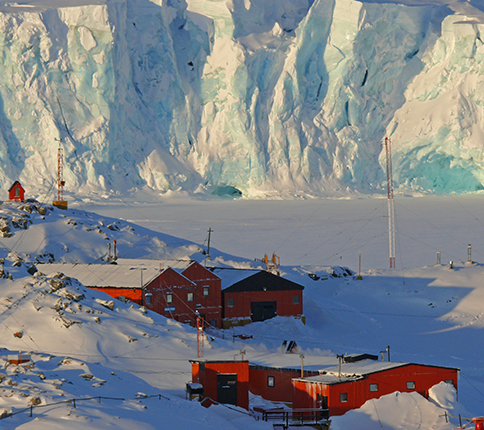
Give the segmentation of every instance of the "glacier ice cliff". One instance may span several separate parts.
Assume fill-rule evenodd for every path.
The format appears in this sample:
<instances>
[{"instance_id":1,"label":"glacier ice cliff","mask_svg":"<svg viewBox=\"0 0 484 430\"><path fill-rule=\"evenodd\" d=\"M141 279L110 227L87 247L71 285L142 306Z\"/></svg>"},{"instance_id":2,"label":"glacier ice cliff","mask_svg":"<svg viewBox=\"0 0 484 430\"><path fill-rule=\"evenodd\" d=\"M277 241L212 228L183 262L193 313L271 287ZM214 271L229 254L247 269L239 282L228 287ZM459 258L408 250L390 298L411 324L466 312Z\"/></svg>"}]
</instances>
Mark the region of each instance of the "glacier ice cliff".
<instances>
[{"instance_id":1,"label":"glacier ice cliff","mask_svg":"<svg viewBox=\"0 0 484 430\"><path fill-rule=\"evenodd\" d=\"M28 0L23 3L0 3L0 51L3 67L0 80L0 182L4 188L16 179L41 195L55 185L58 139L62 139L65 155L64 173L68 192L86 193L96 189L111 191L135 189L145 186L162 191L177 190L237 193L239 189L245 196L310 194L319 195L353 192L369 193L384 190L386 178L382 141L386 135L392 139L395 186L405 190L441 193L478 191L484 188L484 92L484 44L480 33L484 28L483 2L438 1L266 0L73 0L68 8L59 0Z\"/></svg>"}]
</instances>

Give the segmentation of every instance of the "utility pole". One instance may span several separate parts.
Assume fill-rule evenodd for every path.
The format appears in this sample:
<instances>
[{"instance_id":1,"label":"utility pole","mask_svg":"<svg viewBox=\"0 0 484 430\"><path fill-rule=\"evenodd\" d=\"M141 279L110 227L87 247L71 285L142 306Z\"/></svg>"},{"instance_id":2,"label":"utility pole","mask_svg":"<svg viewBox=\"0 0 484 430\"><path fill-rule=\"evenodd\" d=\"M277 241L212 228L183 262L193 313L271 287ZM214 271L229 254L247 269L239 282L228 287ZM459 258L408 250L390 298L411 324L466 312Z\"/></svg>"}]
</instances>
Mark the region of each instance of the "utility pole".
<instances>
[{"instance_id":1,"label":"utility pole","mask_svg":"<svg viewBox=\"0 0 484 430\"><path fill-rule=\"evenodd\" d=\"M210 245L211 237L211 233L214 232L210 227L208 231L208 235L207 252L207 258L210 259Z\"/></svg>"},{"instance_id":2,"label":"utility pole","mask_svg":"<svg viewBox=\"0 0 484 430\"><path fill-rule=\"evenodd\" d=\"M393 188L392 165L391 141L387 136L384 143L386 152L387 176L387 184L388 206L389 230L389 252L390 268L395 268L395 222L394 220L395 216Z\"/></svg>"},{"instance_id":3,"label":"utility pole","mask_svg":"<svg viewBox=\"0 0 484 430\"><path fill-rule=\"evenodd\" d=\"M302 354L300 354L301 362L301 378L305 377L304 376L304 372L303 361L305 356Z\"/></svg>"},{"instance_id":4,"label":"utility pole","mask_svg":"<svg viewBox=\"0 0 484 430\"><path fill-rule=\"evenodd\" d=\"M197 331L197 358L203 358L204 356L204 345L203 320L200 316L198 311L196 311L196 315L197 321L196 319Z\"/></svg>"}]
</instances>

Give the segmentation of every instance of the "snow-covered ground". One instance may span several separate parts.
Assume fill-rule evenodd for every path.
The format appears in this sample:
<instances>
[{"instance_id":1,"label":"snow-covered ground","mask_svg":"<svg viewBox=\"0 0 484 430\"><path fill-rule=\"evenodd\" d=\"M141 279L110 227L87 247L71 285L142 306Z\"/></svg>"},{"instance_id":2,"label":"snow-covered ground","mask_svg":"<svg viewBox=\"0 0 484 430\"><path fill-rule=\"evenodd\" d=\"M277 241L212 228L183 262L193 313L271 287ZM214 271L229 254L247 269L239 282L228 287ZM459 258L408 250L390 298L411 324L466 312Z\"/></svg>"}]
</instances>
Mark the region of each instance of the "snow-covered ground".
<instances>
[{"instance_id":1,"label":"snow-covered ground","mask_svg":"<svg viewBox=\"0 0 484 430\"><path fill-rule=\"evenodd\" d=\"M304 354L307 367L335 358L335 354L361 352L378 354L390 344L392 361L427 363L461 368L457 403L449 388L436 388L430 402L415 394L393 394L365 404L361 409L333 419L334 429L362 428L451 430L457 422L445 423L443 412L473 416L482 415L484 400L484 311L484 265L480 264L483 246L480 195L455 197L401 198L396 200L398 223L397 271L387 269L386 203L385 199L264 201L197 200L172 197L155 204L154 199L90 201L72 201L67 212L5 203L0 206L3 225L10 229L1 240L6 258L3 266L6 278L0 279L0 321L1 359L11 351L33 351L33 367L17 370L15 366L6 366L0 373L0 408L15 412L27 407L37 396L44 405L74 398L107 397L100 399L77 401L75 406L63 403L34 409L32 418L27 411L0 421L1 428L111 428L228 428L272 428L243 413L220 406L207 409L185 401L183 389L190 376L189 359L196 357L196 333L192 328L116 300L112 310L105 306L110 299L99 292L87 290L74 280L53 279L39 274L32 277L25 271L31 263L18 265L17 260L98 261L107 254L107 241L117 240L121 257L204 259L201 249L209 227L214 229L211 255L217 264L240 267L261 264L250 260L266 252L281 255L283 275L304 285L304 310L308 324L282 317L236 329L235 334L252 335L248 340L234 339L232 331L211 333L205 354L232 357L244 350L249 361L299 366L299 355L281 355L280 346L283 340L295 340ZM347 277L329 277L332 265L342 264L357 272L357 250L364 252L363 281ZM434 265L436 249L442 251L442 262L454 259L454 269ZM466 264L467 244L472 243L474 264ZM344 259L329 257L338 245ZM307 273L314 273L319 279L311 279Z\"/></svg>"}]
</instances>

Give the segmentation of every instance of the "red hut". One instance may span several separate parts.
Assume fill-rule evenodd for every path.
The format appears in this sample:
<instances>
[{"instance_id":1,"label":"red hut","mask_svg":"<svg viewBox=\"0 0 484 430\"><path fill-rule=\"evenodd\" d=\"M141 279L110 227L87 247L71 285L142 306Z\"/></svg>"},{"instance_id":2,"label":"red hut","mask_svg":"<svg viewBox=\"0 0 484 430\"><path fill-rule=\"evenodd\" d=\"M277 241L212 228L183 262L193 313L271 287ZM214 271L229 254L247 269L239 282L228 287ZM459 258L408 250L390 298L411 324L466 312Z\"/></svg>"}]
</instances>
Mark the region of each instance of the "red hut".
<instances>
[{"instance_id":1,"label":"red hut","mask_svg":"<svg viewBox=\"0 0 484 430\"><path fill-rule=\"evenodd\" d=\"M233 325L241 325L257 321L263 321L276 316L291 316L302 317L303 309L303 297L302 292L304 287L296 283L266 271L260 271L242 280L223 290L224 310L224 314L223 327L227 328Z\"/></svg>"},{"instance_id":2,"label":"red hut","mask_svg":"<svg viewBox=\"0 0 484 430\"><path fill-rule=\"evenodd\" d=\"M25 191L19 181L15 181L12 185L8 191L9 195L9 199L10 201L14 201L21 202L25 200L24 197Z\"/></svg>"},{"instance_id":3,"label":"red hut","mask_svg":"<svg viewBox=\"0 0 484 430\"><path fill-rule=\"evenodd\" d=\"M377 398L397 391L402 392L417 392L427 398L429 389L440 382L452 383L457 390L458 369L446 367L408 363L385 362L370 360L358 362L343 364L340 373L338 366L322 370L320 375L307 378L298 378L293 380L294 394L293 408L320 408L329 409L329 416L342 415L352 409L359 408L368 400Z\"/></svg>"},{"instance_id":4,"label":"red hut","mask_svg":"<svg viewBox=\"0 0 484 430\"><path fill-rule=\"evenodd\" d=\"M248 410L249 406L249 361L213 360L201 360L189 360L192 364L192 382L199 383L203 386L203 397L202 404L207 407L215 402L236 405Z\"/></svg>"}]
</instances>

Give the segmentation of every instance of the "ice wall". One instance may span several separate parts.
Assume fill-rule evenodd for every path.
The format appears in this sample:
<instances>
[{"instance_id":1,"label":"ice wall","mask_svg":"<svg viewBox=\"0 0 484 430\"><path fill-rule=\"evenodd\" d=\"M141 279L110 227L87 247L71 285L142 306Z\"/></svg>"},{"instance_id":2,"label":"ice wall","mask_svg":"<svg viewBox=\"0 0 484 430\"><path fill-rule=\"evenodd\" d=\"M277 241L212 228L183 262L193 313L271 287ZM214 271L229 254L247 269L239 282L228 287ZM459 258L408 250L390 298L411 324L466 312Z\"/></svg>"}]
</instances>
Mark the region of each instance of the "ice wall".
<instances>
[{"instance_id":1,"label":"ice wall","mask_svg":"<svg viewBox=\"0 0 484 430\"><path fill-rule=\"evenodd\" d=\"M405 189L443 193L473 191L483 189L483 96L479 93L484 75L481 12L474 1L464 3L396 4L392 2L337 0L161 0L78 0L70 7L61 7L53 0L33 0L28 5L0 5L0 51L4 69L0 77L0 182L5 189L15 178L40 193L48 191L55 182L58 138L64 144L67 191L78 193L101 191L123 191L146 186L163 191L180 189L231 192L238 188L246 195L338 194L379 191L386 185L381 143L385 135L393 138L395 186Z\"/></svg>"}]
</instances>

